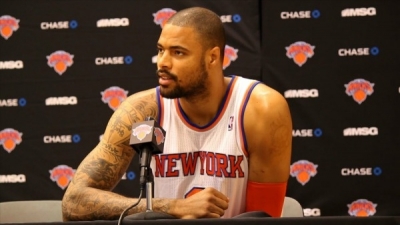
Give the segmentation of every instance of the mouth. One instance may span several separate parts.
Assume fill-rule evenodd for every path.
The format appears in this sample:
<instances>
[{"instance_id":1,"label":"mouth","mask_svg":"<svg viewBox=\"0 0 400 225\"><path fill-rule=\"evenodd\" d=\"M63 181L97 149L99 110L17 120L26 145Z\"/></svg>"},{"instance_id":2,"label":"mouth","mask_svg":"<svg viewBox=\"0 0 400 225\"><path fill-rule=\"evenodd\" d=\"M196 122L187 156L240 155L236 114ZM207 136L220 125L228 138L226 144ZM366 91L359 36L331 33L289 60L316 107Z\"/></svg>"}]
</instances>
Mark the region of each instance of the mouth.
<instances>
[{"instance_id":1,"label":"mouth","mask_svg":"<svg viewBox=\"0 0 400 225\"><path fill-rule=\"evenodd\" d=\"M176 77L168 71L164 70L159 70L158 72L157 70L157 75L160 81L161 80L166 80L164 81L170 80L174 80L175 82L176 78Z\"/></svg>"},{"instance_id":2,"label":"mouth","mask_svg":"<svg viewBox=\"0 0 400 225\"><path fill-rule=\"evenodd\" d=\"M167 74L163 73L158 73L159 80L160 79L165 80L169 80L173 78Z\"/></svg>"},{"instance_id":3,"label":"mouth","mask_svg":"<svg viewBox=\"0 0 400 225\"><path fill-rule=\"evenodd\" d=\"M158 79L159 77L158 81L160 85L166 87L170 85L174 80L174 77L172 76L167 72L165 72L159 71L158 73L157 71Z\"/></svg>"}]
</instances>

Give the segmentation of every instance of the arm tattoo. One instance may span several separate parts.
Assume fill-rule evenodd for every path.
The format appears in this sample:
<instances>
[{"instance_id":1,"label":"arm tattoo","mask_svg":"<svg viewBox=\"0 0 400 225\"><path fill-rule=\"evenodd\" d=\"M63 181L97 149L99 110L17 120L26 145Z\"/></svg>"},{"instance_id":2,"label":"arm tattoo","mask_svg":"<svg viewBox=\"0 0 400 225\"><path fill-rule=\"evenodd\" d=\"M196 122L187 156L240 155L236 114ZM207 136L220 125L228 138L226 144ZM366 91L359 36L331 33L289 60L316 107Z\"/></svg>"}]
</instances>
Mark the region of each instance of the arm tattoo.
<instances>
[{"instance_id":1,"label":"arm tattoo","mask_svg":"<svg viewBox=\"0 0 400 225\"><path fill-rule=\"evenodd\" d=\"M129 134L133 124L139 121L143 121L148 116L155 118L157 115L157 110L158 108L155 93L150 95L139 99L134 102L127 100L128 101L124 108L122 108L115 113L112 118L109 125L110 127L110 137L115 132L121 137L121 141L115 144L128 144L129 140Z\"/></svg>"},{"instance_id":2,"label":"arm tattoo","mask_svg":"<svg viewBox=\"0 0 400 225\"><path fill-rule=\"evenodd\" d=\"M65 220L85 220L108 219L117 219L122 211L132 205L136 200L125 197L111 192L131 162L134 152L129 145L129 140L133 123L144 120L148 116L156 118L158 108L155 93L140 98L136 97L126 99L126 101L113 115L110 120L106 131L105 140L96 147L97 151L88 155L74 176L71 187L67 191L63 201L63 214ZM146 211L145 203L143 200L138 206L130 210L129 214ZM153 205L162 210L169 210L167 202L162 201Z\"/></svg>"}]
</instances>

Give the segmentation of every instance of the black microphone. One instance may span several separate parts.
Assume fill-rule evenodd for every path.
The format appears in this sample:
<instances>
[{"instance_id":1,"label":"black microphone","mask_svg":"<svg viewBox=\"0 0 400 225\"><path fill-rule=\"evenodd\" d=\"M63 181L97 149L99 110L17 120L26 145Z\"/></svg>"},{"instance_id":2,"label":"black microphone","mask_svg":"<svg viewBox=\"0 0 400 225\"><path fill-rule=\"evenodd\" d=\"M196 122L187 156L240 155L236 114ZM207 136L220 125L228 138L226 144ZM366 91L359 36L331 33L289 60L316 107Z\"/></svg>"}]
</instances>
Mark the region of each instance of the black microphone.
<instances>
[{"instance_id":1,"label":"black microphone","mask_svg":"<svg viewBox=\"0 0 400 225\"><path fill-rule=\"evenodd\" d=\"M150 163L152 154L156 154L163 153L164 143L166 133L162 127L151 117L147 117L145 121L140 122L132 124L132 133L130 139L130 144L139 155L140 159L140 182L142 189L146 184L146 182L150 179L152 175L150 169Z\"/></svg>"},{"instance_id":2,"label":"black microphone","mask_svg":"<svg viewBox=\"0 0 400 225\"><path fill-rule=\"evenodd\" d=\"M140 156L140 178L141 190L146 189L146 197L147 207L145 212L133 214L125 217L124 221L139 220L173 219L177 218L167 213L158 212L154 212L152 209L152 178L152 174L150 164L152 154L158 154L163 153L163 151L166 131L152 118L148 116L145 121L133 124L132 128L132 132L129 145L130 144Z\"/></svg>"}]
</instances>

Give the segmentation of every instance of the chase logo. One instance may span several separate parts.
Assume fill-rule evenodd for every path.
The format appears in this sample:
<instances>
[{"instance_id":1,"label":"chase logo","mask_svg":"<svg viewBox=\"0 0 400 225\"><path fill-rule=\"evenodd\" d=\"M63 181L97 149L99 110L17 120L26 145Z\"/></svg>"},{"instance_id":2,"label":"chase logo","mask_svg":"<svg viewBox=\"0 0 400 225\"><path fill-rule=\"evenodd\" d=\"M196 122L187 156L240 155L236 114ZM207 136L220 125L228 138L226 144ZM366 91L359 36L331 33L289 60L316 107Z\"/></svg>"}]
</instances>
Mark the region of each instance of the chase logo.
<instances>
[{"instance_id":1,"label":"chase logo","mask_svg":"<svg viewBox=\"0 0 400 225\"><path fill-rule=\"evenodd\" d=\"M317 9L313 10L303 11L282 11L280 14L281 19L309 19L313 18L316 19L320 17L321 15L320 11Z\"/></svg>"},{"instance_id":2,"label":"chase logo","mask_svg":"<svg viewBox=\"0 0 400 225\"><path fill-rule=\"evenodd\" d=\"M378 47L376 46L370 48L369 47L357 48L342 48L338 50L338 54L340 57L353 56L370 56L368 55L376 56L378 55L380 51Z\"/></svg>"},{"instance_id":3,"label":"chase logo","mask_svg":"<svg viewBox=\"0 0 400 225\"><path fill-rule=\"evenodd\" d=\"M373 167L375 168L369 167L363 167L359 168L342 168L341 171L341 175L344 176L373 176L371 175L380 176L382 173L382 169L379 167Z\"/></svg>"},{"instance_id":4,"label":"chase logo","mask_svg":"<svg viewBox=\"0 0 400 225\"><path fill-rule=\"evenodd\" d=\"M41 22L40 24L40 28L43 30L63 29L74 29L78 27L78 23L76 20L73 20L69 21L65 21L47 22Z\"/></svg>"},{"instance_id":5,"label":"chase logo","mask_svg":"<svg viewBox=\"0 0 400 225\"><path fill-rule=\"evenodd\" d=\"M323 133L321 129L319 128L315 128L317 129L294 129L292 132L292 136L295 137L321 137Z\"/></svg>"},{"instance_id":6,"label":"chase logo","mask_svg":"<svg viewBox=\"0 0 400 225\"><path fill-rule=\"evenodd\" d=\"M128 64L128 65L132 63L133 62L133 58L129 55L125 56L121 56L109 57L99 57L95 58L95 64L99 66L102 65L115 65Z\"/></svg>"},{"instance_id":7,"label":"chase logo","mask_svg":"<svg viewBox=\"0 0 400 225\"><path fill-rule=\"evenodd\" d=\"M81 138L79 134L76 134L72 135L50 135L44 136L43 141L46 144L63 143L79 143L81 139Z\"/></svg>"},{"instance_id":8,"label":"chase logo","mask_svg":"<svg viewBox=\"0 0 400 225\"><path fill-rule=\"evenodd\" d=\"M25 98L21 98L19 99L0 99L0 107L19 107L17 106L24 107L27 103L27 102Z\"/></svg>"},{"instance_id":9,"label":"chase logo","mask_svg":"<svg viewBox=\"0 0 400 225\"><path fill-rule=\"evenodd\" d=\"M234 22L235 23L239 23L242 19L240 15L238 14L235 14L231 15L221 15L220 18L223 24L224 23L230 23Z\"/></svg>"},{"instance_id":10,"label":"chase logo","mask_svg":"<svg viewBox=\"0 0 400 225\"><path fill-rule=\"evenodd\" d=\"M134 180L136 177L136 175L134 171L129 171L127 172L123 175L121 179L124 180Z\"/></svg>"}]
</instances>

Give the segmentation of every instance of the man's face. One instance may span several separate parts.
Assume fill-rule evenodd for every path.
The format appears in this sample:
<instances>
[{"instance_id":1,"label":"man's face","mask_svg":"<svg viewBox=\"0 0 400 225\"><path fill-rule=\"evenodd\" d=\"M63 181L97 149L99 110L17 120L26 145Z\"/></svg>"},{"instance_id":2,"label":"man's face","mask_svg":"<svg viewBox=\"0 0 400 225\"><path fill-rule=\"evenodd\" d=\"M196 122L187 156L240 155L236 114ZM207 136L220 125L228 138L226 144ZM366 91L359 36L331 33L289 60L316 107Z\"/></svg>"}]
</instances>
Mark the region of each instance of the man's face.
<instances>
[{"instance_id":1,"label":"man's face","mask_svg":"<svg viewBox=\"0 0 400 225\"><path fill-rule=\"evenodd\" d=\"M203 94L206 90L206 85L208 74L205 63L204 51L196 32L193 28L187 27L182 27L169 24L166 24L161 33L157 46L158 50L157 65L157 75L159 79L161 96L168 98L172 98L191 97Z\"/></svg>"}]
</instances>

